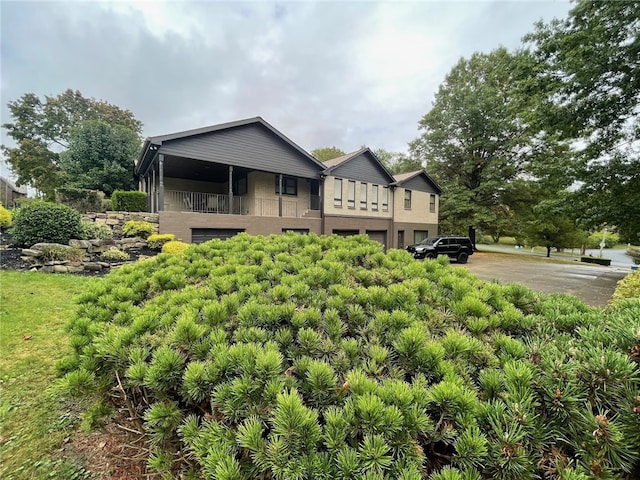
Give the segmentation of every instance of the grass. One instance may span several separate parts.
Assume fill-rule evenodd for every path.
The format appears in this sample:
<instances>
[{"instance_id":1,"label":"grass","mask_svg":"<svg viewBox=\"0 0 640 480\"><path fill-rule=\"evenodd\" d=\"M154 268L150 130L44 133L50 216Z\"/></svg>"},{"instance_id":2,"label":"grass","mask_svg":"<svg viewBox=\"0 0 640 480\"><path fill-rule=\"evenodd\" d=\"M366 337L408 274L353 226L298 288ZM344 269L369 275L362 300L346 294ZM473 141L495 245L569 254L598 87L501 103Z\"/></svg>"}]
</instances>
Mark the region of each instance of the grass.
<instances>
[{"instance_id":1,"label":"grass","mask_svg":"<svg viewBox=\"0 0 640 480\"><path fill-rule=\"evenodd\" d=\"M56 378L54 363L69 351L65 327L73 312L73 296L81 292L90 279L86 277L32 272L13 272L1 271L0 276L0 406L0 478L15 479L50 478L85 478L89 475L80 465L62 458L61 448L77 427L78 404L60 398L51 388Z\"/></svg>"}]
</instances>

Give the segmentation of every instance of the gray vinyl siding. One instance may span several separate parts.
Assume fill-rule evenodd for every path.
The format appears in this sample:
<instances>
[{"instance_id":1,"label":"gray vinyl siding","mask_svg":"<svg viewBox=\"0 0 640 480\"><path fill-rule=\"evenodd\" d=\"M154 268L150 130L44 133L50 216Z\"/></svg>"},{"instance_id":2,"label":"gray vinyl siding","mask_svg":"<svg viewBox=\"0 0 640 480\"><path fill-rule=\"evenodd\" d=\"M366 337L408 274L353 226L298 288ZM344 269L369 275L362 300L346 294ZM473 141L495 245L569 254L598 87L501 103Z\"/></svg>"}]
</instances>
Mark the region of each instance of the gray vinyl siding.
<instances>
[{"instance_id":1,"label":"gray vinyl siding","mask_svg":"<svg viewBox=\"0 0 640 480\"><path fill-rule=\"evenodd\" d=\"M438 192L427 178L422 175L418 175L405 182L403 182L401 186L406 189L438 194Z\"/></svg>"},{"instance_id":2,"label":"gray vinyl siding","mask_svg":"<svg viewBox=\"0 0 640 480\"><path fill-rule=\"evenodd\" d=\"M222 131L218 131L189 137L166 141L161 146L159 153L236 166L276 173L284 173L288 175L306 178L317 178L321 168L313 164L311 160L305 157L263 126L256 124L252 124Z\"/></svg>"},{"instance_id":3,"label":"gray vinyl siding","mask_svg":"<svg viewBox=\"0 0 640 480\"><path fill-rule=\"evenodd\" d=\"M331 170L331 175L344 178L353 179L374 184L383 185L387 185L393 182L378 163L366 153L362 153L354 158Z\"/></svg>"}]
</instances>

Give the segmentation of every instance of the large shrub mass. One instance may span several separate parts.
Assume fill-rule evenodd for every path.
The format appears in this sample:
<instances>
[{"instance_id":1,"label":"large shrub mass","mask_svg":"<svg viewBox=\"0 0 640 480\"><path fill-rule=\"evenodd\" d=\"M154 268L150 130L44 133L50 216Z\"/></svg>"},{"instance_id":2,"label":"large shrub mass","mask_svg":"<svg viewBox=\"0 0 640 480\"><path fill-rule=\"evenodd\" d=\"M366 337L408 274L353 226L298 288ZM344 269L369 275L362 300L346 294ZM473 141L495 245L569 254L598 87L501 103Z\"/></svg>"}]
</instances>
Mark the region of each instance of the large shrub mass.
<instances>
[{"instance_id":1,"label":"large shrub mass","mask_svg":"<svg viewBox=\"0 0 640 480\"><path fill-rule=\"evenodd\" d=\"M637 478L640 447L639 334L640 302L626 301L605 311L586 306L571 296L541 296L522 286L482 282L462 268L450 267L445 259L419 262L404 251L383 252L380 245L361 236L345 238L292 234L257 238L242 234L226 241L217 240L189 247L182 255L162 255L116 271L84 293L70 332L76 356L61 363L69 370L64 380L72 388L101 384L144 428L150 445L149 466L170 478L261 479L540 479Z\"/></svg>"},{"instance_id":2,"label":"large shrub mass","mask_svg":"<svg viewBox=\"0 0 640 480\"><path fill-rule=\"evenodd\" d=\"M82 237L81 222L81 216L79 212L65 205L41 201L34 201L26 204L17 211L11 233L14 243L23 246L30 246L41 242L67 244L73 238L77 239Z\"/></svg>"}]
</instances>

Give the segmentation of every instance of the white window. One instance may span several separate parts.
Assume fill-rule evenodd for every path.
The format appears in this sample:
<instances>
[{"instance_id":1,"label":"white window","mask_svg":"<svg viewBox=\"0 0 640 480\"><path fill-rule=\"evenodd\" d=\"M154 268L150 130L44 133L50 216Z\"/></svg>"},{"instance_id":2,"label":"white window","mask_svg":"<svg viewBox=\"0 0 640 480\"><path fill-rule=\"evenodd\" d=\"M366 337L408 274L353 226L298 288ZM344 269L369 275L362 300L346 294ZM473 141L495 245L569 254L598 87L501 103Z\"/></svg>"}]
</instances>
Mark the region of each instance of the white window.
<instances>
[{"instance_id":1,"label":"white window","mask_svg":"<svg viewBox=\"0 0 640 480\"><path fill-rule=\"evenodd\" d=\"M431 213L435 213L436 211L436 195L434 194L430 194L430 202L429 209Z\"/></svg>"},{"instance_id":2,"label":"white window","mask_svg":"<svg viewBox=\"0 0 640 480\"><path fill-rule=\"evenodd\" d=\"M362 182L360 186L360 208L363 209L367 209L367 183Z\"/></svg>"},{"instance_id":3,"label":"white window","mask_svg":"<svg viewBox=\"0 0 640 480\"><path fill-rule=\"evenodd\" d=\"M348 208L355 208L355 181L349 179L348 184Z\"/></svg>"},{"instance_id":4,"label":"white window","mask_svg":"<svg viewBox=\"0 0 640 480\"><path fill-rule=\"evenodd\" d=\"M378 210L378 185L372 185L372 210Z\"/></svg>"},{"instance_id":5,"label":"white window","mask_svg":"<svg viewBox=\"0 0 640 480\"><path fill-rule=\"evenodd\" d=\"M334 183L334 206L341 207L342 205L342 179L335 178Z\"/></svg>"},{"instance_id":6,"label":"white window","mask_svg":"<svg viewBox=\"0 0 640 480\"><path fill-rule=\"evenodd\" d=\"M383 186L382 197L382 207L383 211L388 211L388 203L389 191L389 187L385 186Z\"/></svg>"}]
</instances>

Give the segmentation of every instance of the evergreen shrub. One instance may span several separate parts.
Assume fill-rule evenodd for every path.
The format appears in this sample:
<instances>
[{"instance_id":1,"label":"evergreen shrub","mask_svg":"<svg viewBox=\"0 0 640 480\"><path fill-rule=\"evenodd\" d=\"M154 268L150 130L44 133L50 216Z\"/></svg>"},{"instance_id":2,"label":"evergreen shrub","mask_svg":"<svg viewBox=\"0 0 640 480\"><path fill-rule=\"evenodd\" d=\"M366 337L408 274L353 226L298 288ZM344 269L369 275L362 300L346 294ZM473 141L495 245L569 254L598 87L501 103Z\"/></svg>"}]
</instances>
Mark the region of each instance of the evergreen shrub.
<instances>
[{"instance_id":1,"label":"evergreen shrub","mask_svg":"<svg viewBox=\"0 0 640 480\"><path fill-rule=\"evenodd\" d=\"M79 248L69 247L65 245L51 245L42 248L40 260L47 261L82 261L85 257L85 251Z\"/></svg>"},{"instance_id":2,"label":"evergreen shrub","mask_svg":"<svg viewBox=\"0 0 640 480\"><path fill-rule=\"evenodd\" d=\"M112 193L111 200L111 208L116 211L139 212L147 212L147 195L145 192L135 191L127 191L117 190Z\"/></svg>"},{"instance_id":3,"label":"evergreen shrub","mask_svg":"<svg viewBox=\"0 0 640 480\"><path fill-rule=\"evenodd\" d=\"M361 235L347 238L289 234L262 238L241 234L225 241L215 240L187 248L182 255L161 255L144 262L124 266L86 289L69 329L75 356L60 363L68 373L62 381L72 391L83 391L88 384L103 385L105 398L112 398L144 427L149 447L148 465L165 478L262 479L535 479L638 478L640 450L640 331L640 299L604 309L588 307L572 296L538 294L522 286L483 282L464 269L450 267L446 261L418 262L403 250L382 251L382 246Z\"/></svg>"},{"instance_id":4,"label":"evergreen shrub","mask_svg":"<svg viewBox=\"0 0 640 480\"><path fill-rule=\"evenodd\" d=\"M140 237L145 239L155 232L155 229L152 223L140 220L131 220L124 223L122 230L124 237Z\"/></svg>"},{"instance_id":5,"label":"evergreen shrub","mask_svg":"<svg viewBox=\"0 0 640 480\"><path fill-rule=\"evenodd\" d=\"M105 224L101 224L88 220L81 220L81 238L86 240L91 239L111 239L113 236L113 232L110 226Z\"/></svg>"},{"instance_id":6,"label":"evergreen shrub","mask_svg":"<svg viewBox=\"0 0 640 480\"><path fill-rule=\"evenodd\" d=\"M156 250L161 250L164 244L171 241L175 240L175 234L151 234L147 239L147 243L149 248Z\"/></svg>"},{"instance_id":7,"label":"evergreen shrub","mask_svg":"<svg viewBox=\"0 0 640 480\"><path fill-rule=\"evenodd\" d=\"M128 253L117 248L111 248L103 252L102 252L100 256L102 260L109 261L114 261L118 262L130 260L130 256Z\"/></svg>"},{"instance_id":8,"label":"evergreen shrub","mask_svg":"<svg viewBox=\"0 0 640 480\"><path fill-rule=\"evenodd\" d=\"M180 241L176 241L172 240L165 243L162 247L161 252L171 254L177 254L181 253L189 247L189 244Z\"/></svg>"},{"instance_id":9,"label":"evergreen shrub","mask_svg":"<svg viewBox=\"0 0 640 480\"><path fill-rule=\"evenodd\" d=\"M67 244L71 238L79 239L82 234L80 213L73 209L64 205L41 201L33 201L18 209L14 219L14 225L11 230L13 241L19 246L29 246L41 242Z\"/></svg>"},{"instance_id":10,"label":"evergreen shrub","mask_svg":"<svg viewBox=\"0 0 640 480\"><path fill-rule=\"evenodd\" d=\"M12 216L11 212L7 209L0 202L0 228L7 228L11 226L12 224Z\"/></svg>"},{"instance_id":11,"label":"evergreen shrub","mask_svg":"<svg viewBox=\"0 0 640 480\"><path fill-rule=\"evenodd\" d=\"M615 301L626 298L640 298L640 270L636 270L628 274L618 282L613 295L613 300Z\"/></svg>"}]
</instances>

